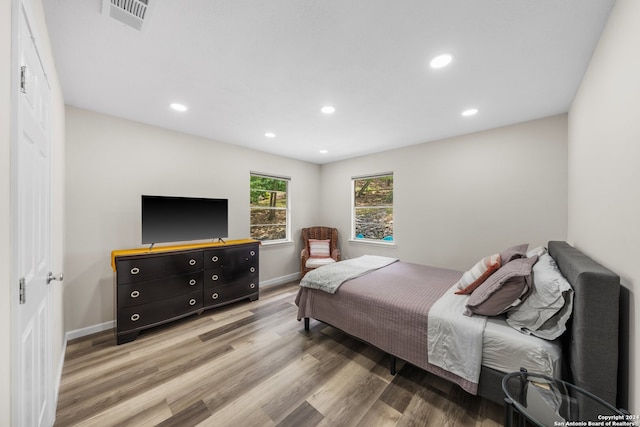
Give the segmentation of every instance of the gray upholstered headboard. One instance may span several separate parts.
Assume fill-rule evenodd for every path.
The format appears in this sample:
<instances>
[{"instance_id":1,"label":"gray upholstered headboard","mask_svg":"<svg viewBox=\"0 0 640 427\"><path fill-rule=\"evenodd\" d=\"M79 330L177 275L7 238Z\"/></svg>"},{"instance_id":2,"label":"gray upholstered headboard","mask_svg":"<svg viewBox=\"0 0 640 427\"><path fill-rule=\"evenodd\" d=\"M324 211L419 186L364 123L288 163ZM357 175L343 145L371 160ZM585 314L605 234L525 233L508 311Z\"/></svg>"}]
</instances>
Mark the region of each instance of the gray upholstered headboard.
<instances>
[{"instance_id":1,"label":"gray upholstered headboard","mask_svg":"<svg viewBox=\"0 0 640 427\"><path fill-rule=\"evenodd\" d=\"M549 254L555 259L562 273L571 284L574 290L574 306L567 332L563 336L563 350L570 372L566 379L600 397L615 406L617 390L618 356L620 277L565 242L551 241L548 245Z\"/></svg>"}]
</instances>

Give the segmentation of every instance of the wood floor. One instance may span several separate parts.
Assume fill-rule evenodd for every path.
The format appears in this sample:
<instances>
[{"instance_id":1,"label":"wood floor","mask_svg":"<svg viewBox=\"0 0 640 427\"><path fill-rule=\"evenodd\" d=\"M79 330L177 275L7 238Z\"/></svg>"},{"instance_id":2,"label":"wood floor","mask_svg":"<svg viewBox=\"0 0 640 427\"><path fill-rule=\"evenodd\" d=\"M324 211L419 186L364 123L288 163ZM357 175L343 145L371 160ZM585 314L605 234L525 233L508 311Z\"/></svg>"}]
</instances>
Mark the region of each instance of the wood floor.
<instances>
[{"instance_id":1,"label":"wood floor","mask_svg":"<svg viewBox=\"0 0 640 427\"><path fill-rule=\"evenodd\" d=\"M319 322L311 320L311 330L306 334L302 323L296 320L295 298L297 283L267 288L256 302L242 302L223 309L213 310L144 332L132 343L116 346L113 332L108 331L68 342L58 402L56 426L296 426L497 426L502 424L503 409L499 405L464 392L460 388L422 370L398 361L398 374L391 376L388 369L389 359L384 353Z\"/></svg>"}]
</instances>

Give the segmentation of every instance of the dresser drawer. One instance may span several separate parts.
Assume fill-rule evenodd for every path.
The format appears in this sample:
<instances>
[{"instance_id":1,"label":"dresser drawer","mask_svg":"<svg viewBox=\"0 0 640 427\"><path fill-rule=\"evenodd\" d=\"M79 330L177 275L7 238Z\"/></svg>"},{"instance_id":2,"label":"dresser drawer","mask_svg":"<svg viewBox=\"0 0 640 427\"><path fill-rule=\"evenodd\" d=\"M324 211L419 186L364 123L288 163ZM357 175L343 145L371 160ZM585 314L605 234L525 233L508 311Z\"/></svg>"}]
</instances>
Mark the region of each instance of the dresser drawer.
<instances>
[{"instance_id":1,"label":"dresser drawer","mask_svg":"<svg viewBox=\"0 0 640 427\"><path fill-rule=\"evenodd\" d=\"M204 299L203 303L204 307L208 307L220 305L230 301L244 298L253 294L257 294L259 290L257 281L255 282L248 282L237 284L219 286L209 287L204 289Z\"/></svg>"},{"instance_id":2,"label":"dresser drawer","mask_svg":"<svg viewBox=\"0 0 640 427\"><path fill-rule=\"evenodd\" d=\"M202 308L202 290L147 304L119 309L117 315L117 329L118 333L125 332L151 325L171 320L186 314L194 312Z\"/></svg>"},{"instance_id":3,"label":"dresser drawer","mask_svg":"<svg viewBox=\"0 0 640 427\"><path fill-rule=\"evenodd\" d=\"M201 271L203 267L203 258L202 251L192 251L194 252L176 253L172 254L154 255L146 257L135 257L116 259L117 280L118 284L122 284L164 278L170 276L181 275Z\"/></svg>"},{"instance_id":4,"label":"dresser drawer","mask_svg":"<svg viewBox=\"0 0 640 427\"><path fill-rule=\"evenodd\" d=\"M237 283L258 282L258 271L256 266L251 265L247 265L239 269L227 269L223 268L219 269L209 269L204 271L204 287L208 287L232 284Z\"/></svg>"},{"instance_id":5,"label":"dresser drawer","mask_svg":"<svg viewBox=\"0 0 640 427\"><path fill-rule=\"evenodd\" d=\"M258 258L258 249L257 245L250 245L236 248L225 248L206 250L204 252L204 269L216 268L233 269L241 267L246 264L253 263L257 266Z\"/></svg>"},{"instance_id":6,"label":"dresser drawer","mask_svg":"<svg viewBox=\"0 0 640 427\"><path fill-rule=\"evenodd\" d=\"M166 279L162 279L150 281L122 284L117 286L117 293L118 307L127 307L140 305L169 298L180 295L201 290L203 286L203 277L201 272L186 275L176 276Z\"/></svg>"}]
</instances>

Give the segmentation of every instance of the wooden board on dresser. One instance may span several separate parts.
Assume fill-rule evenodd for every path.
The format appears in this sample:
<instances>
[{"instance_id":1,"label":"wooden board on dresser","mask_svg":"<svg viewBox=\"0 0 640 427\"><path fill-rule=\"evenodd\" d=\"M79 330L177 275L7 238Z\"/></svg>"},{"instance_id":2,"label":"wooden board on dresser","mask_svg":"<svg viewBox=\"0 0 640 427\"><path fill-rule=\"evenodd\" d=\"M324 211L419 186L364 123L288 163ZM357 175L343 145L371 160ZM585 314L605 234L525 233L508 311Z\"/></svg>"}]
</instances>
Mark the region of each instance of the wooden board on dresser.
<instances>
[{"instance_id":1,"label":"wooden board on dresser","mask_svg":"<svg viewBox=\"0 0 640 427\"><path fill-rule=\"evenodd\" d=\"M259 241L247 239L216 243L160 247L150 249L127 249L113 251L111 259L114 276L115 312L117 345L135 340L140 331L190 315L245 299L257 300L259 296Z\"/></svg>"}]
</instances>

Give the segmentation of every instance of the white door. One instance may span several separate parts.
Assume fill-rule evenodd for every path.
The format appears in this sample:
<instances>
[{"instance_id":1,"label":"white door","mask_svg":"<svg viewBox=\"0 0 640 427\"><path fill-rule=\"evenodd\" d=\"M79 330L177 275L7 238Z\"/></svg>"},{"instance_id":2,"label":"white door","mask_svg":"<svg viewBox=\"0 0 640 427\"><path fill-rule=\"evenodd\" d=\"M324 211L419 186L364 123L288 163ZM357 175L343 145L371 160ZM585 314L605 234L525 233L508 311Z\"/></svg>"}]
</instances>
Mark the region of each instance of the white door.
<instances>
[{"instance_id":1,"label":"white door","mask_svg":"<svg viewBox=\"0 0 640 427\"><path fill-rule=\"evenodd\" d=\"M20 282L20 299L15 302L17 330L14 336L13 387L12 419L15 426L52 426L55 416L52 360L51 337L52 315L47 277L50 270L51 234L50 134L50 89L37 49L37 40L34 35L24 3L19 1L20 9L18 21L18 45L21 74L21 87L16 89L18 111L15 150L12 164L14 168L13 224L15 243L14 265Z\"/></svg>"}]
</instances>

